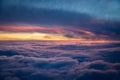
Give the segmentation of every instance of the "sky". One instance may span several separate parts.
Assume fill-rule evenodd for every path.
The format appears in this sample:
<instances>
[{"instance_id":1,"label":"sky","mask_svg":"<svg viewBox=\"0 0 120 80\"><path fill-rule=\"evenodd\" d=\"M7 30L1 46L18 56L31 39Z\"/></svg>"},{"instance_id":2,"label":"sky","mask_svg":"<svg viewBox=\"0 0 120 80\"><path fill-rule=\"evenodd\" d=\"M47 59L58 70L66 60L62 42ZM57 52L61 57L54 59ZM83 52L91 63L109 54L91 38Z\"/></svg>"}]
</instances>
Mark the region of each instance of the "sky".
<instances>
[{"instance_id":1,"label":"sky","mask_svg":"<svg viewBox=\"0 0 120 80\"><path fill-rule=\"evenodd\" d=\"M120 22L120 0L0 0L0 80L109 80L120 80Z\"/></svg>"},{"instance_id":2,"label":"sky","mask_svg":"<svg viewBox=\"0 0 120 80\"><path fill-rule=\"evenodd\" d=\"M119 17L120 11L120 0L6 0L0 0L0 5L1 3L0 10L0 40L83 40L104 40L102 41L109 40L120 40L120 15Z\"/></svg>"}]
</instances>

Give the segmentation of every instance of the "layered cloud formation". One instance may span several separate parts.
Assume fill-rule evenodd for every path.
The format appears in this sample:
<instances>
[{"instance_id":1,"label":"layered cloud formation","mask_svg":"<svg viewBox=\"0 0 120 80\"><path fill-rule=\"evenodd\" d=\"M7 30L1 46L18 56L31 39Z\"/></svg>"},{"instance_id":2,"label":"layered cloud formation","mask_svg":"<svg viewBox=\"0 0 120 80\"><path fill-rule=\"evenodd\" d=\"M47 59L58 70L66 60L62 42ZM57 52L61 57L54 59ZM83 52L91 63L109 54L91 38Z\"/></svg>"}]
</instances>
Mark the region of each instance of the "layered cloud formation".
<instances>
[{"instance_id":1,"label":"layered cloud formation","mask_svg":"<svg viewBox=\"0 0 120 80\"><path fill-rule=\"evenodd\" d=\"M0 44L0 70L0 79L5 80L90 80L88 79L97 80L102 80L106 79L113 80L119 80L120 78L120 57L119 43L82 43L78 42L78 43L75 42L70 44L63 41L62 41L58 43L58 41L32 41L1 41Z\"/></svg>"},{"instance_id":2,"label":"layered cloud formation","mask_svg":"<svg viewBox=\"0 0 120 80\"><path fill-rule=\"evenodd\" d=\"M58 36L57 40L61 40L61 39L66 40L70 39L70 37L73 41L75 39L86 40L99 40L97 39L104 40L119 40L120 21L119 18L120 11L119 10L120 6L118 5L120 4L119 0L99 0L101 1L95 0L73 0L75 1L69 0L61 0L63 1L57 0L45 0L47 1L39 0L33 0L35 1L29 0L25 1L21 0L8 0L10 1L1 0L1 4L2 4L0 7L1 12L0 17L0 33L3 34L8 33L12 35L10 36L14 36L13 33L16 34L17 32L24 36L24 35L28 36L27 34L31 35L32 34L36 32L40 34L47 34L47 39L48 40L56 40L56 39L52 38L57 35ZM5 38L0 38L2 40L15 40L16 38L17 37L11 38L13 37L3 37ZM39 38L34 38L34 40L45 40L46 38L42 38L38 39ZM26 38L21 39L19 38L17 39L23 40L25 39L26 41ZM28 40L32 40L32 38L27 38ZM53 37L51 37L51 33L52 35ZM1 35L0 35L1 37L3 36Z\"/></svg>"},{"instance_id":3,"label":"layered cloud formation","mask_svg":"<svg viewBox=\"0 0 120 80\"><path fill-rule=\"evenodd\" d=\"M120 0L0 0L0 80L120 80L120 34ZM13 39L15 41L9 41Z\"/></svg>"}]
</instances>

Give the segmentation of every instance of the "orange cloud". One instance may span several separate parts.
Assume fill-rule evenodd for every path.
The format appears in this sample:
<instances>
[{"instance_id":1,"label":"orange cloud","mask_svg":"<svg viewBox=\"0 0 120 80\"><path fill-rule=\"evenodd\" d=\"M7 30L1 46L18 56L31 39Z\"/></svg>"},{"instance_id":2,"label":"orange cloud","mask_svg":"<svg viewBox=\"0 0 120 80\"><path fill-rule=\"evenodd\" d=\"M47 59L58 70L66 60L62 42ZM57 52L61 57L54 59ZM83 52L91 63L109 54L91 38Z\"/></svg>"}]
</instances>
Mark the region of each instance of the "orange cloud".
<instances>
[{"instance_id":1,"label":"orange cloud","mask_svg":"<svg viewBox=\"0 0 120 80\"><path fill-rule=\"evenodd\" d=\"M0 32L0 40L84 40L81 38L77 39L79 38L69 38L61 34L50 34L46 33L32 32L34 33L23 32L13 33L15 32L10 33L12 32Z\"/></svg>"},{"instance_id":2,"label":"orange cloud","mask_svg":"<svg viewBox=\"0 0 120 80\"><path fill-rule=\"evenodd\" d=\"M20 26L16 25L18 26L5 25L0 25L0 31L16 31L20 32L25 31L30 31L28 32L33 31L46 31L50 32L48 31L59 32L57 33L62 32L65 30L59 27L54 27L40 26Z\"/></svg>"},{"instance_id":3,"label":"orange cloud","mask_svg":"<svg viewBox=\"0 0 120 80\"><path fill-rule=\"evenodd\" d=\"M92 32L85 30L79 30L79 31L84 33L88 35L94 36L96 35Z\"/></svg>"},{"instance_id":4,"label":"orange cloud","mask_svg":"<svg viewBox=\"0 0 120 80\"><path fill-rule=\"evenodd\" d=\"M83 40L87 39L83 37L85 36L81 34L79 34L82 33L88 36L94 36L96 35L92 32L87 30L80 29L76 29L67 27L56 27L40 26L28 26L12 25L0 25L0 40ZM77 32L81 32L79 33Z\"/></svg>"}]
</instances>

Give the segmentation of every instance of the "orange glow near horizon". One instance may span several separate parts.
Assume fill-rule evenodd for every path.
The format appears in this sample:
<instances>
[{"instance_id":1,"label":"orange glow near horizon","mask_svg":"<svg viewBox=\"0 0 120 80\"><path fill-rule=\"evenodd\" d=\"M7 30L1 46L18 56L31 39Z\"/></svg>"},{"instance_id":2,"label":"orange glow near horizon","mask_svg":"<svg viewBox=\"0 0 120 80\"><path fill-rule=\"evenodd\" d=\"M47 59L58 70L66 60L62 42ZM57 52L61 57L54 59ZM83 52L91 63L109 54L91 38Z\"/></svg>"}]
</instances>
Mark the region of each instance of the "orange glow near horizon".
<instances>
[{"instance_id":1,"label":"orange glow near horizon","mask_svg":"<svg viewBox=\"0 0 120 80\"><path fill-rule=\"evenodd\" d=\"M15 40L45 40L45 41L49 40L53 40L54 42L54 40L61 41L68 41L65 43L69 42L69 41L74 43L75 42L79 42L92 43L92 42L103 43L109 42L109 40L99 39L101 40L90 40L82 38L78 37L80 38L70 38L63 36L65 35L58 34L54 34L40 33L36 32L32 33L20 32L16 33L12 33L6 32L7 33L0 32L0 38L1 42L3 40L10 40L8 41Z\"/></svg>"},{"instance_id":2,"label":"orange glow near horizon","mask_svg":"<svg viewBox=\"0 0 120 80\"><path fill-rule=\"evenodd\" d=\"M19 32L15 33L7 32L0 32L0 40L78 40L77 38L70 38L63 36L65 35L59 34L55 34L41 33L35 32L31 33L25 32ZM82 40L84 39L80 38L82 39L79 38L79 40Z\"/></svg>"},{"instance_id":3,"label":"orange glow near horizon","mask_svg":"<svg viewBox=\"0 0 120 80\"><path fill-rule=\"evenodd\" d=\"M77 41L75 42L80 41L89 42L93 41L100 42L105 42L109 40L100 39L98 40L92 38L93 36L97 36L94 33L88 30L78 29L72 29L60 27L51 27L43 26L45 27L41 26L22 26L16 25L18 26L12 25L0 25L0 40L64 40L69 41L67 40L73 41ZM87 39L83 37L80 36L82 35L78 35L74 32L78 32L77 31L89 36L90 38L91 36L90 40L88 37ZM71 37L68 36L70 35L66 36L65 35L66 33L71 35L74 37L69 36Z\"/></svg>"},{"instance_id":4,"label":"orange glow near horizon","mask_svg":"<svg viewBox=\"0 0 120 80\"><path fill-rule=\"evenodd\" d=\"M53 26L55 27L41 26L31 26L25 25L27 26L15 25L0 25L0 40L85 40L85 39L81 37L76 35L75 33L76 29L72 29L75 31L73 33L70 29L69 31L69 28L65 28L58 26L60 27L56 26L57 27ZM89 31L77 29L77 31L79 31L85 34L89 35L93 35L93 33ZM75 35L77 37L69 37L65 36L65 34L69 34L73 36Z\"/></svg>"},{"instance_id":5,"label":"orange glow near horizon","mask_svg":"<svg viewBox=\"0 0 120 80\"><path fill-rule=\"evenodd\" d=\"M64 43L70 43L68 42L72 43L76 42L89 43L102 43L113 42L113 41L101 39L96 40L90 39L85 39L81 37L77 38L70 38L63 36L65 35L59 34L54 34L40 33L36 32L30 33L26 32L28 33L24 32L20 32L14 33L9 32L11 33L7 32L3 33L5 32L0 32L0 41L5 41L20 40L29 40L27 41L32 40L39 40L44 41L42 40L47 41L67 41Z\"/></svg>"}]
</instances>

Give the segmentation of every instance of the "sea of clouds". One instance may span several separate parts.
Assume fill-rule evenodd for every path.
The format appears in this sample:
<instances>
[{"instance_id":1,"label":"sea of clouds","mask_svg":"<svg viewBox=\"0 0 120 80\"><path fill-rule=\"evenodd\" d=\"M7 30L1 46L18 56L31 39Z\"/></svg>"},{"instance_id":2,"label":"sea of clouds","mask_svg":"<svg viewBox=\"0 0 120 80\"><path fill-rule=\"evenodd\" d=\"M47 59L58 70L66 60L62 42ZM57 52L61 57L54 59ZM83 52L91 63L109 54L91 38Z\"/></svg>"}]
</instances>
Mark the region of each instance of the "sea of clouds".
<instances>
[{"instance_id":1,"label":"sea of clouds","mask_svg":"<svg viewBox=\"0 0 120 80\"><path fill-rule=\"evenodd\" d=\"M0 41L0 80L120 80L120 43L69 43L63 42L45 41Z\"/></svg>"}]
</instances>

